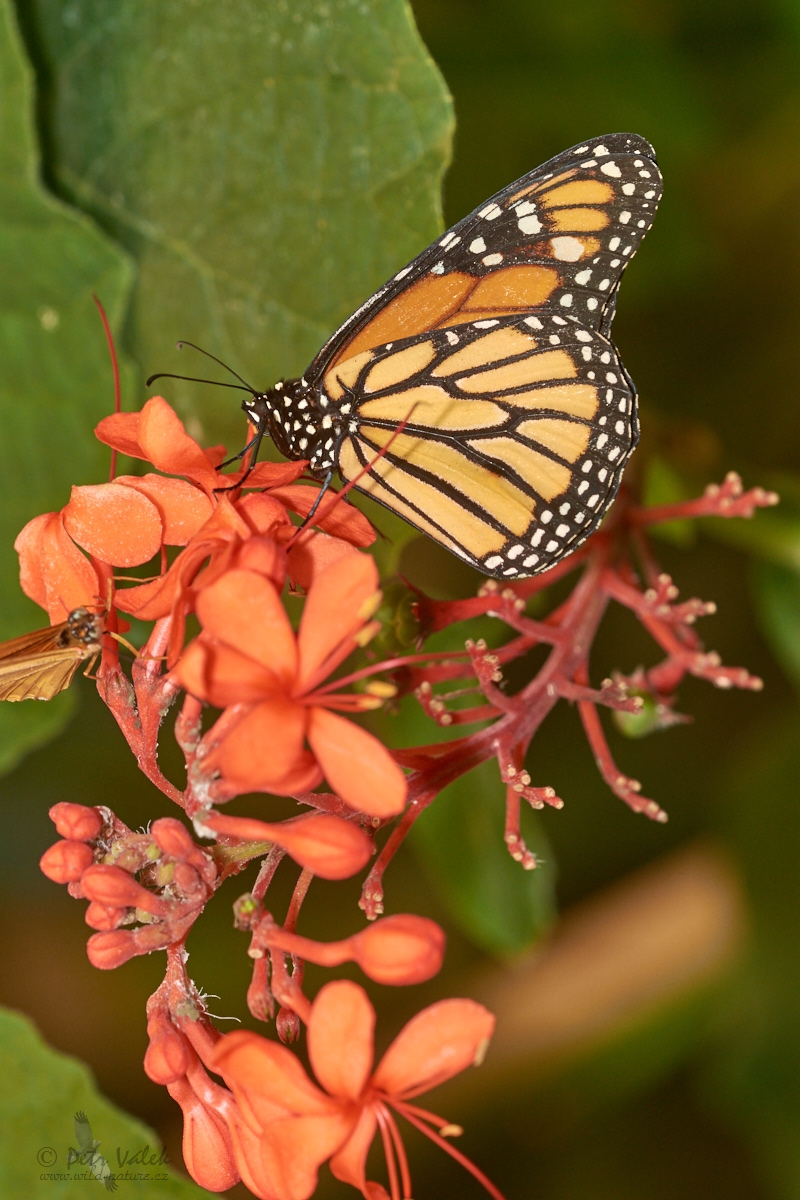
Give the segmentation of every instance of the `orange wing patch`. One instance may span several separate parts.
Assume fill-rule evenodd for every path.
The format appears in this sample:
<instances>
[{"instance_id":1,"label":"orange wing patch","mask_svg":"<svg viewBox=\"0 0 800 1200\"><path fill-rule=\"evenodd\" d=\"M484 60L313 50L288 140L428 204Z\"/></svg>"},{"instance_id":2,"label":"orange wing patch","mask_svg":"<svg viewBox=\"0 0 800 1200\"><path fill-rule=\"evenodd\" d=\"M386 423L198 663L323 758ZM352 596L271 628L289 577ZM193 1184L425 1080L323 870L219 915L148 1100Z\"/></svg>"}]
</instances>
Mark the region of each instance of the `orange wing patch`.
<instances>
[{"instance_id":1,"label":"orange wing patch","mask_svg":"<svg viewBox=\"0 0 800 1200\"><path fill-rule=\"evenodd\" d=\"M439 324L446 323L448 314L457 312L463 301L475 286L476 279L467 273L455 271L444 275L427 275L403 290L379 311L355 337L344 346L331 365L335 366L346 355L348 359L364 351L385 343L395 341L429 331Z\"/></svg>"},{"instance_id":2,"label":"orange wing patch","mask_svg":"<svg viewBox=\"0 0 800 1200\"><path fill-rule=\"evenodd\" d=\"M524 265L498 269L481 279L459 307L467 314L477 309L496 310L504 313L508 310L533 308L545 303L559 283L558 271L549 267ZM448 324L443 321L439 324Z\"/></svg>"},{"instance_id":3,"label":"orange wing patch","mask_svg":"<svg viewBox=\"0 0 800 1200\"><path fill-rule=\"evenodd\" d=\"M548 208L581 205L599 205L611 203L614 199L615 193L611 185L600 180L594 179L573 180L573 181L544 192L539 201L541 205Z\"/></svg>"}]
</instances>

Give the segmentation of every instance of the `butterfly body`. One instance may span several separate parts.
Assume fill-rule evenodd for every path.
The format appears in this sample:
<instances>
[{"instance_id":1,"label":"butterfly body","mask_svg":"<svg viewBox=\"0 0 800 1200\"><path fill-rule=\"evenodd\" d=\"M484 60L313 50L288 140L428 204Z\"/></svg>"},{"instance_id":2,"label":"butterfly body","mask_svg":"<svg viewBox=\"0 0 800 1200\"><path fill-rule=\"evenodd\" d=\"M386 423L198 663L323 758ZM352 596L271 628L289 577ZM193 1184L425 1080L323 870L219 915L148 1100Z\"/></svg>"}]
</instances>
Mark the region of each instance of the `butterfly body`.
<instances>
[{"instance_id":1,"label":"butterfly body","mask_svg":"<svg viewBox=\"0 0 800 1200\"><path fill-rule=\"evenodd\" d=\"M621 275L652 222L661 192L661 179L651 145L635 134L614 134L566 151L502 190L443 235L362 305L327 342L300 380L287 380L243 403L258 430L271 436L284 456L308 460L311 475L327 480L334 469L367 493L488 575L503 578L536 574L554 565L596 529L616 494L625 464L639 438L635 389L609 336Z\"/></svg>"}]
</instances>

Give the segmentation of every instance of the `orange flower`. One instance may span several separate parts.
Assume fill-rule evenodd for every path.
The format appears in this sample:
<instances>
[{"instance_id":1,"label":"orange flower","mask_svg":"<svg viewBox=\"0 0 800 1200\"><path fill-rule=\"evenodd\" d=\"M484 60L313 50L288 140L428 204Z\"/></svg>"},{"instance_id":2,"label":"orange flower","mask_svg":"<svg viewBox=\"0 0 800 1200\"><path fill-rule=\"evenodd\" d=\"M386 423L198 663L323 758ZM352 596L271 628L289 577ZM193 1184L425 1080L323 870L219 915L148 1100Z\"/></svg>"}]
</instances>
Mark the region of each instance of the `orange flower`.
<instances>
[{"instance_id":1,"label":"orange flower","mask_svg":"<svg viewBox=\"0 0 800 1200\"><path fill-rule=\"evenodd\" d=\"M184 614L192 608L195 578L209 558L218 573L236 560L240 545L254 537L268 537L282 546L293 539L296 531L287 513L308 514L320 488L294 484L307 467L306 462L259 463L246 481L249 493L235 500L215 489L232 487L243 474L223 475L217 469L225 454L224 446L205 450L188 435L176 413L162 397L152 397L139 413L114 413L100 422L95 433L102 442L127 455L146 460L168 475L120 476L110 483L73 487L69 502L60 512L43 514L29 521L16 540L23 591L49 612L52 621L61 620L74 608L107 601L96 569L82 551L101 563L128 569L149 562L164 546L186 546L167 573L153 581L117 592L116 607L147 621L171 614L179 620L169 648L173 659L182 640ZM370 545L376 534L360 512L341 503L329 509L326 501L317 528L296 538L287 559L279 545L271 550L274 577L281 585L288 569L296 583L307 588L315 572L358 547Z\"/></svg>"},{"instance_id":2,"label":"orange flower","mask_svg":"<svg viewBox=\"0 0 800 1200\"><path fill-rule=\"evenodd\" d=\"M202 761L204 772L219 771L225 781L240 790L290 795L316 787L324 778L350 807L383 819L400 813L406 800L405 776L386 748L368 732L330 710L355 712L375 706L374 697L323 690L323 682L358 645L364 645L379 627L370 618L381 601L376 565L369 556L354 553L333 563L313 578L296 636L274 585L265 575L241 567L227 571L197 596L197 610L204 631L185 651L174 672L188 693L228 711L204 739L211 748Z\"/></svg>"},{"instance_id":3,"label":"orange flower","mask_svg":"<svg viewBox=\"0 0 800 1200\"><path fill-rule=\"evenodd\" d=\"M380 1129L386 1155L391 1200L411 1197L411 1185L406 1158L392 1109L404 1116L471 1171L497 1200L503 1197L473 1164L452 1148L434 1128L447 1134L461 1132L444 1120L409 1103L410 1099L448 1080L482 1058L494 1027L494 1016L480 1004L467 999L444 1000L422 1011L405 1026L373 1072L373 1034L376 1014L362 988L349 981L335 981L322 988L312 1005L308 1025L308 1053L319 1087L310 1080L290 1049L243 1029L222 1037L212 1052L210 1066L221 1074L235 1095L242 1118L255 1139L237 1139L232 1129L234 1152L241 1175L256 1183L256 1195L283 1200L308 1200L315 1188L319 1166L328 1159L335 1177L360 1189L367 1200L377 1200L388 1195L380 1184L366 1180L366 1158L376 1132Z\"/></svg>"}]
</instances>

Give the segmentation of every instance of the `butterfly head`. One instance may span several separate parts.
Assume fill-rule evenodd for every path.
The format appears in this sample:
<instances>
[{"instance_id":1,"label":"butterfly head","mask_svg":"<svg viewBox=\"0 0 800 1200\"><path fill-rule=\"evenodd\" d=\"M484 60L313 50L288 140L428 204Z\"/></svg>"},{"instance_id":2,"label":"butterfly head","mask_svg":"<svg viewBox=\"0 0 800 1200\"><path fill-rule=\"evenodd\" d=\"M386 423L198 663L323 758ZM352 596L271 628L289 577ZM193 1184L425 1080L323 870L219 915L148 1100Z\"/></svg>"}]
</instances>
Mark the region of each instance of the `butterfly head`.
<instances>
[{"instance_id":1,"label":"butterfly head","mask_svg":"<svg viewBox=\"0 0 800 1200\"><path fill-rule=\"evenodd\" d=\"M283 381L262 393L255 393L243 402L242 407L257 430L270 435L280 453L287 459L309 459L309 472L322 478L334 467L341 432L334 420L327 397L302 378Z\"/></svg>"},{"instance_id":2,"label":"butterfly head","mask_svg":"<svg viewBox=\"0 0 800 1200\"><path fill-rule=\"evenodd\" d=\"M105 613L93 613L83 606L71 611L59 636L59 645L64 648L71 647L79 647L85 649L99 650L101 646L101 640L105 627Z\"/></svg>"}]
</instances>

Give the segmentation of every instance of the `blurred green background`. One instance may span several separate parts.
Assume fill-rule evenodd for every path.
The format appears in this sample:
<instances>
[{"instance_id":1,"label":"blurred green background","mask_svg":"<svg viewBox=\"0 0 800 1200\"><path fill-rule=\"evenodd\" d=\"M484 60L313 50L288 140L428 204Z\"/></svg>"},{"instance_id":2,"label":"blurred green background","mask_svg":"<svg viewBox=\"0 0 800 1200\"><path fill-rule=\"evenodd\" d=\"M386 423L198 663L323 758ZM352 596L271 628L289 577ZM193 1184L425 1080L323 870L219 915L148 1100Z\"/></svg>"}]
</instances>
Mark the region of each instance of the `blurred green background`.
<instances>
[{"instance_id":1,"label":"blurred green background","mask_svg":"<svg viewBox=\"0 0 800 1200\"><path fill-rule=\"evenodd\" d=\"M415 0L412 11L400 0L17 0L4 0L0 44L0 415L4 449L0 514L0 636L11 636L42 621L18 590L12 540L26 519L67 502L69 485L105 479L108 458L90 432L112 403L110 370L91 290L106 302L125 358L124 407L140 406L148 372L198 368L173 348L179 336L200 342L261 386L300 370L337 323L443 227L456 220L498 188L569 145L609 131L634 130L654 142L665 178L665 197L655 225L622 287L613 335L641 394L643 437L630 477L654 501L691 496L730 469L782 493L783 505L748 522L707 522L667 529L657 552L682 592L718 602L700 630L708 646L765 678L764 693L722 693L690 678L678 705L694 722L636 741L607 725L615 758L671 815L666 828L633 816L600 782L574 712L562 704L536 736L528 766L537 784L551 784L567 804L528 829L547 866L526 877L504 857L498 785L490 770L465 779L429 813L387 877L387 911L421 911L443 922L450 938L446 969L431 985L379 996L383 1044L412 1012L438 995L473 994L492 1003L502 1019L488 1063L430 1103L468 1128L461 1146L513 1200L680 1200L800 1198L800 427L796 365L800 270L800 4L795 0L489 0ZM0 1001L32 1016L50 1045L87 1061L108 1098L153 1126L177 1158L180 1133L174 1103L143 1076L144 1006L164 967L158 954L105 975L88 967L81 907L38 873L38 858L54 838L46 809L58 800L111 805L133 828L169 810L142 777L89 683L83 680L51 706L18 705L0 712L3 822ZM190 970L218 1013L243 1017L249 962L227 906L251 882L248 875L228 883L192 934ZM193 434L236 446L242 434L232 393L165 384ZM475 577L422 540L408 540L379 518L395 535L403 574L439 595L468 595ZM632 618L611 610L594 649L593 679L655 661L654 649ZM360 924L357 884L314 884L302 930L322 938L344 935ZM410 1134L415 1197L482 1195L477 1184ZM436 736L409 703L388 728L399 743ZM39 1194L32 1162L5 1185L7 1196ZM236 809L282 816L292 806L258 797ZM276 884L275 914L286 904L289 876ZM323 1172L321 1196L348 1192ZM164 735L165 762L178 779L180 766Z\"/></svg>"}]
</instances>

